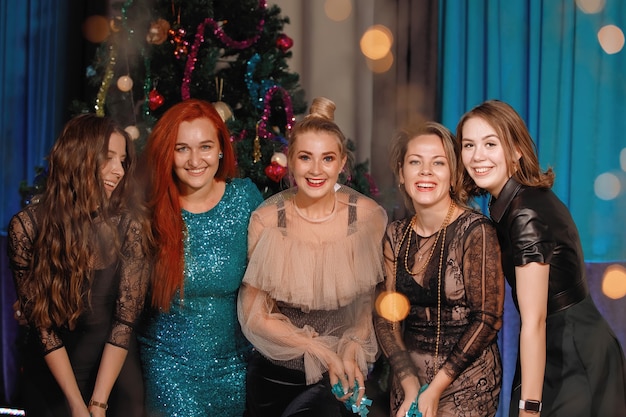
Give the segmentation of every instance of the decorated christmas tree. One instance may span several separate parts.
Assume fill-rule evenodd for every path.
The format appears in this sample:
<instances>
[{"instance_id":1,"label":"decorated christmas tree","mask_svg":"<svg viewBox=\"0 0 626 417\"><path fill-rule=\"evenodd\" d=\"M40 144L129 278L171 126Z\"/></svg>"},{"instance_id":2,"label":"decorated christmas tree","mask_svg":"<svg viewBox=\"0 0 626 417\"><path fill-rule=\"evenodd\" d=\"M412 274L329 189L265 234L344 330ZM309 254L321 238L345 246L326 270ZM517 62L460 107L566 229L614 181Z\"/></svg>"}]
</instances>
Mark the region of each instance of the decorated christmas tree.
<instances>
[{"instance_id":1,"label":"decorated christmas tree","mask_svg":"<svg viewBox=\"0 0 626 417\"><path fill-rule=\"evenodd\" d=\"M291 56L292 40L282 30L289 21L276 5L269 6L265 0L128 0L111 4L111 16L84 23L85 38L98 45L92 64L85 70L90 90L85 99L74 101L73 113L92 112L113 116L133 136L140 152L154 123L169 107L187 98L198 98L212 102L229 127L241 175L252 179L266 197L285 188L287 134L299 115L305 112L307 105L297 74L289 70L287 61ZM367 195L376 194L376 188L367 171L366 162L351 167L351 174L341 180Z\"/></svg>"}]
</instances>

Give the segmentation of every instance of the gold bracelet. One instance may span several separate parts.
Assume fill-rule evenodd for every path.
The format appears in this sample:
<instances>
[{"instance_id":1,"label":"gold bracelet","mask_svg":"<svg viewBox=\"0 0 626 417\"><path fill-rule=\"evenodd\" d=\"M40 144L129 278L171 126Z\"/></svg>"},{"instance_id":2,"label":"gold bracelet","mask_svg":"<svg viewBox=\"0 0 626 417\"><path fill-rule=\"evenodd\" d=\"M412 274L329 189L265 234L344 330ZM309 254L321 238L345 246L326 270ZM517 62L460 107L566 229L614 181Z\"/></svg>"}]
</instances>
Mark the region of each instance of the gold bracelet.
<instances>
[{"instance_id":1,"label":"gold bracelet","mask_svg":"<svg viewBox=\"0 0 626 417\"><path fill-rule=\"evenodd\" d=\"M105 410L109 409L108 408L108 404L106 403L99 402L92 399L89 402L89 406L94 406L102 408Z\"/></svg>"}]
</instances>

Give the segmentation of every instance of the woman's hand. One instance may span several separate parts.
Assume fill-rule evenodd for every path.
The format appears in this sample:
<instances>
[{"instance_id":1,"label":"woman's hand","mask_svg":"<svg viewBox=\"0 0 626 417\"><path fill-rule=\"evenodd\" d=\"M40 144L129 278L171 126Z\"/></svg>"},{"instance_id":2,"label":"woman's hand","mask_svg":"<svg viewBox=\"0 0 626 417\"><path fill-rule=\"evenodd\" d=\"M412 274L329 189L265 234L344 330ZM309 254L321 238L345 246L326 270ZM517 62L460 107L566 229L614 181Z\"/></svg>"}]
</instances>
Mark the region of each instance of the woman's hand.
<instances>
[{"instance_id":1,"label":"woman's hand","mask_svg":"<svg viewBox=\"0 0 626 417\"><path fill-rule=\"evenodd\" d=\"M82 400L82 397L74 401L69 399L68 398L68 402L70 409L71 417L91 417L91 414L88 409L86 405Z\"/></svg>"},{"instance_id":2,"label":"woman's hand","mask_svg":"<svg viewBox=\"0 0 626 417\"><path fill-rule=\"evenodd\" d=\"M106 411L104 408L92 405L89 407L90 416L93 417L106 417Z\"/></svg>"},{"instance_id":3,"label":"woman's hand","mask_svg":"<svg viewBox=\"0 0 626 417\"><path fill-rule=\"evenodd\" d=\"M409 410L412 404L416 399L418 395L420 386L419 380L414 376L408 376L401 381L401 385L404 393L404 399L397 412L395 417L404 417Z\"/></svg>"},{"instance_id":4,"label":"woman's hand","mask_svg":"<svg viewBox=\"0 0 626 417\"><path fill-rule=\"evenodd\" d=\"M359 406L363 397L365 393L365 378L358 365L355 360L344 360L344 367L347 377L347 379L350 384L350 389L354 389L355 385L355 380L358 385L358 396L355 404Z\"/></svg>"},{"instance_id":5,"label":"woman's hand","mask_svg":"<svg viewBox=\"0 0 626 417\"><path fill-rule=\"evenodd\" d=\"M418 404L418 409L422 414L423 417L435 417L437 416L439 400L440 400L440 393L433 387L429 386L420 394Z\"/></svg>"},{"instance_id":6,"label":"woman's hand","mask_svg":"<svg viewBox=\"0 0 626 417\"><path fill-rule=\"evenodd\" d=\"M360 405L362 398L365 393L365 378L361 370L358 365L356 358L356 351L357 347L356 344L352 343L346 349L343 354L343 365L347 379L350 385L348 389L353 389L355 385L355 380L358 385L358 395L356 405Z\"/></svg>"},{"instance_id":7,"label":"woman's hand","mask_svg":"<svg viewBox=\"0 0 626 417\"><path fill-rule=\"evenodd\" d=\"M21 305L19 300L17 300L13 303L12 307L14 312L14 318L18 323L20 325L27 325L28 323L22 311L21 310Z\"/></svg>"},{"instance_id":8,"label":"woman's hand","mask_svg":"<svg viewBox=\"0 0 626 417\"><path fill-rule=\"evenodd\" d=\"M339 400L345 402L350 397L352 385L350 384L342 361L336 353L329 350L328 349L324 355L324 359L328 367L328 371L331 387L338 383L340 383L343 389L344 395L340 397L336 395Z\"/></svg>"}]
</instances>

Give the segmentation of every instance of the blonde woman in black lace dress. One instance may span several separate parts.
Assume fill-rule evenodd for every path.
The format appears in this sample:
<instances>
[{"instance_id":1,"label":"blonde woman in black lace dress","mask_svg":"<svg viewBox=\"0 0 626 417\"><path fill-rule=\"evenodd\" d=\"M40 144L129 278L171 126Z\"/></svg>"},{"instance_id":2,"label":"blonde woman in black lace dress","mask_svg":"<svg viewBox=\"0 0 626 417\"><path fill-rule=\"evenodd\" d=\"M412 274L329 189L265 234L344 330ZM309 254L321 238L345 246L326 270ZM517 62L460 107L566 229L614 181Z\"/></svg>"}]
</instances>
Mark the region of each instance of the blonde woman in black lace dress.
<instances>
[{"instance_id":1,"label":"blonde woman in black lace dress","mask_svg":"<svg viewBox=\"0 0 626 417\"><path fill-rule=\"evenodd\" d=\"M375 327L379 343L393 370L391 397L392 416L418 415L417 410L424 417L447 416L462 417L495 416L500 392L502 372L496 336L501 326L504 295L504 283L496 232L486 217L468 208L455 194L456 161L453 134L441 124L429 122L412 131L401 131L394 139L391 152L391 165L411 216L391 223L384 238L385 282L381 285ZM405 302L408 314L404 318L397 309L389 311L388 306L400 307ZM413 402L417 402L417 408L410 408Z\"/></svg>"}]
</instances>

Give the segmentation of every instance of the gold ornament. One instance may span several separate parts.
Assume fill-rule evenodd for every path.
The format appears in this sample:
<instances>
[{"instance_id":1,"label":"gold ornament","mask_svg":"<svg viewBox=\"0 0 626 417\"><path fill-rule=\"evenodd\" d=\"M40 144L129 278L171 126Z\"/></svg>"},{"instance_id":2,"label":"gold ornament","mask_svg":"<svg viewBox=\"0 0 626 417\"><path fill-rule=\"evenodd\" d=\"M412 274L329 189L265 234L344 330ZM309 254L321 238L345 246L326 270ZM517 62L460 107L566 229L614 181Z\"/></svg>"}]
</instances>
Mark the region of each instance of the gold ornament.
<instances>
[{"instance_id":1,"label":"gold ornament","mask_svg":"<svg viewBox=\"0 0 626 417\"><path fill-rule=\"evenodd\" d=\"M253 162L256 163L260 161L262 156L261 152L260 139L258 133L258 124L257 122L256 129L256 133L253 144Z\"/></svg>"},{"instance_id":2,"label":"gold ornament","mask_svg":"<svg viewBox=\"0 0 626 417\"><path fill-rule=\"evenodd\" d=\"M119 16L113 17L115 18L110 19L109 24L111 31L116 33L120 31L122 23L122 18Z\"/></svg>"},{"instance_id":3,"label":"gold ornament","mask_svg":"<svg viewBox=\"0 0 626 417\"><path fill-rule=\"evenodd\" d=\"M231 109L229 105L226 103L222 101L217 101L219 102L212 103L218 113L223 121L225 122L231 118L232 118L233 114Z\"/></svg>"},{"instance_id":4,"label":"gold ornament","mask_svg":"<svg viewBox=\"0 0 626 417\"><path fill-rule=\"evenodd\" d=\"M222 97L223 87L223 79L219 79L219 81L217 76L215 80L216 82L216 86L218 98L217 102L212 103L218 113L223 121L225 122L233 117L233 113L231 107L225 102L221 101Z\"/></svg>"},{"instance_id":5,"label":"gold ornament","mask_svg":"<svg viewBox=\"0 0 626 417\"><path fill-rule=\"evenodd\" d=\"M160 45L166 41L168 37L168 33L170 29L170 23L164 19L160 18L155 21L151 22L151 24L146 37L146 41L151 44Z\"/></svg>"}]
</instances>

